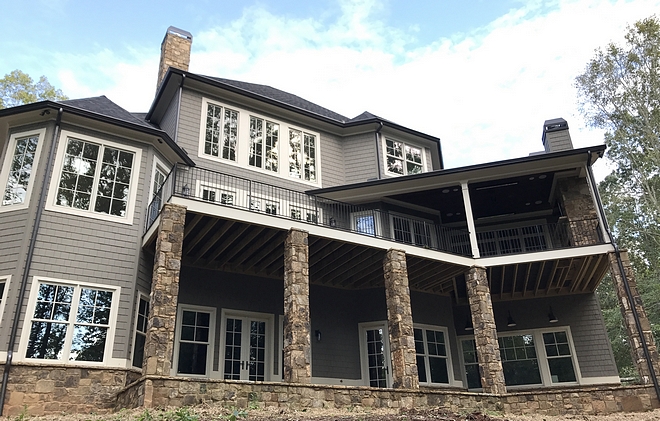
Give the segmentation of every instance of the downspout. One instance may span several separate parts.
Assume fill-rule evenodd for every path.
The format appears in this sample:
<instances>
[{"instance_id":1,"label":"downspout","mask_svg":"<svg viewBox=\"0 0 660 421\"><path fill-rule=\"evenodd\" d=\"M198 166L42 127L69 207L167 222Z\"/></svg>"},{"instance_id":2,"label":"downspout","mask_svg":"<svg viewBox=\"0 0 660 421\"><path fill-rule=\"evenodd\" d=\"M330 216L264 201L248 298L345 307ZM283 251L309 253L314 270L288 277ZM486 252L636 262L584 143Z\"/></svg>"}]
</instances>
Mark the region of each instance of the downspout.
<instances>
[{"instance_id":1,"label":"downspout","mask_svg":"<svg viewBox=\"0 0 660 421\"><path fill-rule=\"evenodd\" d=\"M380 132L384 126L382 122L383 121L379 121L379 126L375 132L376 158L377 156L377 178L380 179L382 178L381 167L384 163L381 163L381 159L380 136Z\"/></svg>"},{"instance_id":2,"label":"downspout","mask_svg":"<svg viewBox=\"0 0 660 421\"><path fill-rule=\"evenodd\" d=\"M42 186L37 207L37 211L34 224L32 230L24 269L22 277L12 325L9 340L5 365L0 390L0 417L3 412L8 382L13 356L13 350L16 343L20 314L26 291L28 278L34 252L36 240L42 216L47 193L46 184L52 173L52 167L54 156L56 142L59 136L63 108L59 108L54 131L46 166L46 170L42 182Z\"/></svg>"},{"instance_id":3,"label":"downspout","mask_svg":"<svg viewBox=\"0 0 660 421\"><path fill-rule=\"evenodd\" d=\"M174 134L174 142L177 143L178 137L178 131L181 107L182 89L185 81L186 75L184 74L183 73L181 82L178 91L177 113L176 118Z\"/></svg>"},{"instance_id":4,"label":"downspout","mask_svg":"<svg viewBox=\"0 0 660 421\"><path fill-rule=\"evenodd\" d=\"M589 179L592 184L594 193L596 197L598 206L605 228L614 248L618 268L621 275L622 282L629 302L636 328L639 334L641 344L647 363L650 377L652 382L658 399L660 400L660 387L658 380L652 361L648 345L644 336L641 324L630 286L624 268L619 248L614 237L611 232L606 218L591 166L591 151L588 151L587 168Z\"/></svg>"}]
</instances>

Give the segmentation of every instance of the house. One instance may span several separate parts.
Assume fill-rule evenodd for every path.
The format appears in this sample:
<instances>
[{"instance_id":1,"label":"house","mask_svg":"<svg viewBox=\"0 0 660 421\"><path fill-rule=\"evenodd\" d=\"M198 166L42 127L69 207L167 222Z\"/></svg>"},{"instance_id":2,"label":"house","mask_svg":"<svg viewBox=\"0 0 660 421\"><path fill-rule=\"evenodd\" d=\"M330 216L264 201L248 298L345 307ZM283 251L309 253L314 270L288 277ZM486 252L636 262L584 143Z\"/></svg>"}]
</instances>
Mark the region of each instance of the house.
<instances>
[{"instance_id":1,"label":"house","mask_svg":"<svg viewBox=\"0 0 660 421\"><path fill-rule=\"evenodd\" d=\"M625 251L616 249L606 224L590 168L605 146L574 149L565 119L547 120L542 129L545 152L525 157L446 170L439 139L370 114L348 118L289 93L267 86L189 73L191 34L170 26L163 41L157 94L147 114L129 113L105 97L38 103L0 110L0 184L3 194L0 206L1 357L5 362L0 408L11 414L26 408L32 414L110 410L121 407L183 405L209 400L235 405L318 407L441 405L527 411L596 413L649 408L657 404L657 354ZM642 384L621 387L595 290L608 270L614 274Z\"/></svg>"}]
</instances>

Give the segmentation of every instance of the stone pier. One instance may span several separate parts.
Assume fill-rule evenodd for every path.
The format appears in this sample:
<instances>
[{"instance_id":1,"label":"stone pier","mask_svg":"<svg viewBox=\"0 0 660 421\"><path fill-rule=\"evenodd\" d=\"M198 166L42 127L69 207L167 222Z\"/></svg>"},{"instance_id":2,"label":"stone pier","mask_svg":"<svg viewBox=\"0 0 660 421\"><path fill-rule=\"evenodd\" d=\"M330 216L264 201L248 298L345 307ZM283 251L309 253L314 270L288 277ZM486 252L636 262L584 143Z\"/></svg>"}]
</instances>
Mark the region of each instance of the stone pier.
<instances>
[{"instance_id":1,"label":"stone pier","mask_svg":"<svg viewBox=\"0 0 660 421\"><path fill-rule=\"evenodd\" d=\"M599 227L599 222L593 198L585 178L570 178L560 180L557 185L562 205L565 212L568 224L569 238L573 246L582 246L593 245L601 243Z\"/></svg>"},{"instance_id":2,"label":"stone pier","mask_svg":"<svg viewBox=\"0 0 660 421\"><path fill-rule=\"evenodd\" d=\"M615 287L621 310L624 324L629 340L631 351L633 361L637 369L643 384L650 384L652 383L647 359L643 349L639 332L634 319L631 303L627 295L617 260L616 253L610 252L608 256L610 266L610 270ZM637 289L635 275L630 263L627 251L620 252L624 270L633 298L633 304L637 311L639 317L643 335L647 344L656 376L660 376L659 356L652 332L650 324Z\"/></svg>"},{"instance_id":3,"label":"stone pier","mask_svg":"<svg viewBox=\"0 0 660 421\"><path fill-rule=\"evenodd\" d=\"M297 229L291 229L286 237L284 249L284 322L283 331L284 335L283 358L283 378L284 382L311 384L311 335L309 296L309 265L308 232Z\"/></svg>"},{"instance_id":4,"label":"stone pier","mask_svg":"<svg viewBox=\"0 0 660 421\"><path fill-rule=\"evenodd\" d=\"M173 363L174 340L182 251L186 211L186 207L172 204L165 204L161 213L155 252L147 329L146 334L143 368L143 375L159 375L170 376ZM151 406L151 397L145 393L145 407ZM147 390L149 390L149 385L145 385Z\"/></svg>"},{"instance_id":5,"label":"stone pier","mask_svg":"<svg viewBox=\"0 0 660 421\"><path fill-rule=\"evenodd\" d=\"M486 269L478 266L472 266L466 275L467 292L473 325L482 386L484 393L501 394L506 393L506 388L499 348L492 304Z\"/></svg>"},{"instance_id":6,"label":"stone pier","mask_svg":"<svg viewBox=\"0 0 660 421\"><path fill-rule=\"evenodd\" d=\"M393 388L402 389L419 389L419 380L417 367L409 284L405 251L390 249L385 256L383 263L389 331L390 347L392 359L392 372Z\"/></svg>"}]
</instances>

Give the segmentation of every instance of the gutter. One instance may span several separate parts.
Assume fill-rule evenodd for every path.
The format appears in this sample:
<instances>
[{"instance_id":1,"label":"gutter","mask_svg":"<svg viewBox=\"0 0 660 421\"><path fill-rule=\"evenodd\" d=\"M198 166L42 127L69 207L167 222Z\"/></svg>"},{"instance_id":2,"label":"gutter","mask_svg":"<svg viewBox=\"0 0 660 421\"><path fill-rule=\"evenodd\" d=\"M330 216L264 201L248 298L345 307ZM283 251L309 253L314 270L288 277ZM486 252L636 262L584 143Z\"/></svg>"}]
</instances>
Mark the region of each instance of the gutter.
<instances>
[{"instance_id":1,"label":"gutter","mask_svg":"<svg viewBox=\"0 0 660 421\"><path fill-rule=\"evenodd\" d=\"M21 280L20 288L13 319L10 334L7 351L7 355L0 390L0 416L2 416L6 395L10 370L12 365L13 351L16 344L17 334L19 322L19 318L26 292L29 275L40 224L44 208L47 192L46 185L51 176L52 172L53 163L55 156L55 146L59 135L63 108L59 108L46 166L46 170L43 179L35 219L30 238L26 260Z\"/></svg>"},{"instance_id":2,"label":"gutter","mask_svg":"<svg viewBox=\"0 0 660 421\"><path fill-rule=\"evenodd\" d=\"M625 273L620 251L615 239L610 230L604 211L591 166L591 154L589 152L587 162L587 170L590 181L594 187L594 191L598 204L600 214L615 251L616 260L628 301L629 302L636 328L640 338L640 341L648 367L650 377L652 382L658 399L660 400L660 387L655 369L652 362L651 355L646 339L644 336L639 316L628 279Z\"/></svg>"},{"instance_id":3,"label":"gutter","mask_svg":"<svg viewBox=\"0 0 660 421\"><path fill-rule=\"evenodd\" d=\"M180 118L182 92L182 90L186 77L185 74L184 74L180 83L178 91L177 105L177 109L176 122L174 133L174 142L178 145L177 141L178 137L178 130Z\"/></svg>"},{"instance_id":4,"label":"gutter","mask_svg":"<svg viewBox=\"0 0 660 421\"><path fill-rule=\"evenodd\" d=\"M384 163L385 162L381 162L380 150L381 150L380 144L380 140L381 138L380 133L384 126L383 122L379 122L379 127L376 129L375 134L376 157L377 159L377 178L380 179L382 178L381 167Z\"/></svg>"}]
</instances>

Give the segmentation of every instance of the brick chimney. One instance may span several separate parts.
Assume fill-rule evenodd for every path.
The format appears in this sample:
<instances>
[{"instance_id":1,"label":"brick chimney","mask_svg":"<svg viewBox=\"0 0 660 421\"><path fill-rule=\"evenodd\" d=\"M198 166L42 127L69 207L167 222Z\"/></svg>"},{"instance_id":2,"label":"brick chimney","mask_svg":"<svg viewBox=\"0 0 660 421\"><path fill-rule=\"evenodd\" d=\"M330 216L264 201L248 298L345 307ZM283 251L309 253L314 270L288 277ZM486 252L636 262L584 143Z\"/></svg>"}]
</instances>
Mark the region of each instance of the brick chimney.
<instances>
[{"instance_id":1,"label":"brick chimney","mask_svg":"<svg viewBox=\"0 0 660 421\"><path fill-rule=\"evenodd\" d=\"M159 88L170 66L181 70L188 71L190 59L192 41L193 37L189 32L170 26L167 30L166 34L161 45L161 52L157 88Z\"/></svg>"},{"instance_id":2,"label":"brick chimney","mask_svg":"<svg viewBox=\"0 0 660 421\"><path fill-rule=\"evenodd\" d=\"M568 123L562 118L555 118L557 119L546 120L544 123L544 128L542 140L546 153L554 152L573 149L573 147L569 131Z\"/></svg>"}]
</instances>

